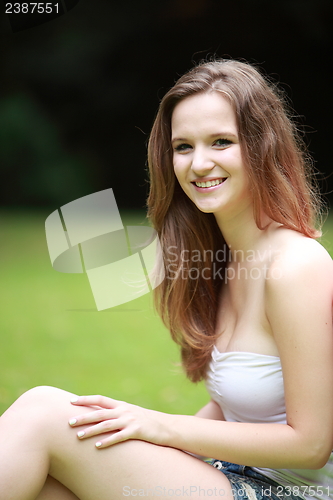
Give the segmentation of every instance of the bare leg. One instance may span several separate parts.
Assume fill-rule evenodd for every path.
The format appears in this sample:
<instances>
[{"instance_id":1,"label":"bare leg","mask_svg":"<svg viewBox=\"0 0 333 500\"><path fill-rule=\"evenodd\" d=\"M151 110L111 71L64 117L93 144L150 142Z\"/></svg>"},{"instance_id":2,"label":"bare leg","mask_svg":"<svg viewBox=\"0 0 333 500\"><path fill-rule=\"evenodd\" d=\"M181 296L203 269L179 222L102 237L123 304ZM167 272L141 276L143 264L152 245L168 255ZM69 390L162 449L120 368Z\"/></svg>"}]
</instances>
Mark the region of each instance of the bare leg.
<instances>
[{"instance_id":1,"label":"bare leg","mask_svg":"<svg viewBox=\"0 0 333 500\"><path fill-rule=\"evenodd\" d=\"M36 500L79 500L77 496L75 495L69 490L55 479L50 476L48 476L46 481L40 494L37 496Z\"/></svg>"},{"instance_id":2,"label":"bare leg","mask_svg":"<svg viewBox=\"0 0 333 500\"><path fill-rule=\"evenodd\" d=\"M140 496L139 491L149 492L150 496L176 497L181 498L191 496L191 500L204 496L223 497L223 500L232 500L231 484L221 472L209 465L179 450L155 445L141 441L130 440L99 451L95 446L96 437L79 442L76 436L77 431L69 427L68 420L75 415L86 412L86 408L73 407L70 403L71 394L54 388L42 387L29 391L19 398L0 419L0 499L5 500L36 500L49 474L72 492L81 500L123 500L127 496ZM210 493L215 488L216 494Z\"/></svg>"}]
</instances>

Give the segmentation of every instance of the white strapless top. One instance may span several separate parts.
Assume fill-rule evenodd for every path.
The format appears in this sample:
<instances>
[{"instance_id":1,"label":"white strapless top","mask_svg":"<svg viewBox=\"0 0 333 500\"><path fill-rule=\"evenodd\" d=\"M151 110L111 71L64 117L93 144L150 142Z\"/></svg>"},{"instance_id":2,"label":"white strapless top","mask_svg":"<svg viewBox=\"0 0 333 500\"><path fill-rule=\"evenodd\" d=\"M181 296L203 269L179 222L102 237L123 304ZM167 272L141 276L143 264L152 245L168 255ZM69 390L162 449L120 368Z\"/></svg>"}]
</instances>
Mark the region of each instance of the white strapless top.
<instances>
[{"instance_id":1,"label":"white strapless top","mask_svg":"<svg viewBox=\"0 0 333 500\"><path fill-rule=\"evenodd\" d=\"M207 373L206 386L213 400L217 402L221 408L226 420L238 422L259 423L286 423L283 376L279 357L246 352L232 352L220 353L214 345L211 362Z\"/></svg>"},{"instance_id":2,"label":"white strapless top","mask_svg":"<svg viewBox=\"0 0 333 500\"><path fill-rule=\"evenodd\" d=\"M212 358L207 372L206 387L212 399L218 403L227 421L254 423L286 423L286 415L282 369L279 357L247 352L230 352L220 353L215 346L212 352ZM311 500L333 500L333 451L327 464L320 470L253 468L257 471L281 484L292 488L291 492L295 492L294 487L301 487L298 496Z\"/></svg>"}]
</instances>

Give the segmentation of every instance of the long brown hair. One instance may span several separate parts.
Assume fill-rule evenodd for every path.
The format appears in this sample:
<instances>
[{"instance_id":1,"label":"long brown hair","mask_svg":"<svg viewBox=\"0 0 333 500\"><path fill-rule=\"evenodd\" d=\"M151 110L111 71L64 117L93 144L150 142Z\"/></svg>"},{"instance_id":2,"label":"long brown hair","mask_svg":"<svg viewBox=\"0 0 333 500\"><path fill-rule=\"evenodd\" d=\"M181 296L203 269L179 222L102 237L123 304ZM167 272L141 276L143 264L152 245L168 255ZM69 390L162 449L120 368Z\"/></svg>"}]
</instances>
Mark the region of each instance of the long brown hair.
<instances>
[{"instance_id":1,"label":"long brown hair","mask_svg":"<svg viewBox=\"0 0 333 500\"><path fill-rule=\"evenodd\" d=\"M311 165L296 126L290 118L286 100L276 86L261 75L256 68L249 64L233 60L218 60L199 64L179 79L162 100L152 130L148 146L148 162L150 177L150 192L148 200L148 216L157 231L162 245L166 278L155 290L156 307L173 338L181 347L182 361L187 375L193 382L204 378L212 347L216 340L215 326L219 292L224 280L226 267L229 260L228 249L216 222L214 215L201 212L181 189L173 170L171 139L171 119L174 108L180 101L193 94L217 91L228 97L235 111L243 161L247 170L253 199L254 215L258 227L262 230L261 215L265 214L275 221L312 238L318 237L319 233L315 226L318 214L318 192L314 187Z\"/></svg>"}]
</instances>

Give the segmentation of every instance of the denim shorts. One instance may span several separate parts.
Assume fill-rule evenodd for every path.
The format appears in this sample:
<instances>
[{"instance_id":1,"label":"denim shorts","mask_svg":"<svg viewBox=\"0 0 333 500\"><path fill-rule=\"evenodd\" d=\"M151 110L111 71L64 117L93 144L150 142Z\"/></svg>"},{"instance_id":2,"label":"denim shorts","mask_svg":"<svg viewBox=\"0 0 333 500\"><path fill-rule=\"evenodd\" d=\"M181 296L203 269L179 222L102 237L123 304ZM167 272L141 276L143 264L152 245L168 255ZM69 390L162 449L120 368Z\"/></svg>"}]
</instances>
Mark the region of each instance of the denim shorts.
<instances>
[{"instance_id":1,"label":"denim shorts","mask_svg":"<svg viewBox=\"0 0 333 500\"><path fill-rule=\"evenodd\" d=\"M223 472L231 484L234 500L304 500L304 498L300 496L296 496L291 493L289 488L280 485L274 481L257 472L250 467L217 460L210 460L209 463Z\"/></svg>"}]
</instances>

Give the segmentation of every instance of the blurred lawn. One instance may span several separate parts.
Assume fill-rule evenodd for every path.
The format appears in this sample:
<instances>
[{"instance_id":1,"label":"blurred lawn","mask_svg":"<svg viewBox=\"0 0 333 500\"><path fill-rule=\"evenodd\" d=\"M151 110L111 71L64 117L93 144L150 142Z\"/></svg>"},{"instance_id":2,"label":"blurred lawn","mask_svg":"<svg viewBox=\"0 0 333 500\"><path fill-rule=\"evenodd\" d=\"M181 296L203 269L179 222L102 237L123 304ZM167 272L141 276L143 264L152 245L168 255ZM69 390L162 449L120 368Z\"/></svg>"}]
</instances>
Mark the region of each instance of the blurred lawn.
<instances>
[{"instance_id":1,"label":"blurred lawn","mask_svg":"<svg viewBox=\"0 0 333 500\"><path fill-rule=\"evenodd\" d=\"M209 400L203 384L194 385L187 381L178 365L179 359L178 349L171 340L168 333L153 310L151 294L134 301L105 311L97 312L91 290L86 275L65 274L53 271L49 258L45 237L44 222L50 212L16 211L4 211L0 212L1 241L0 254L1 277L0 284L1 311L0 322L1 341L0 352L0 414L23 392L36 385L52 385L80 394L102 394L151 408L173 413L193 414ZM322 244L333 254L333 216L325 224ZM125 225L135 225L144 222L144 214L121 213Z\"/></svg>"},{"instance_id":2,"label":"blurred lawn","mask_svg":"<svg viewBox=\"0 0 333 500\"><path fill-rule=\"evenodd\" d=\"M0 256L1 275L0 286L1 307L0 326L1 337L0 354L0 414L23 392L36 385L52 385L80 394L102 394L151 408L168 412L192 414L209 400L202 384L195 385L187 381L180 368L178 350L153 309L151 294L114 308L97 312L87 276L82 274L66 274L55 271L51 265L46 244L44 224L49 212L2 212L0 214L1 239ZM144 222L145 214L121 213L124 225L135 225Z\"/></svg>"}]
</instances>

